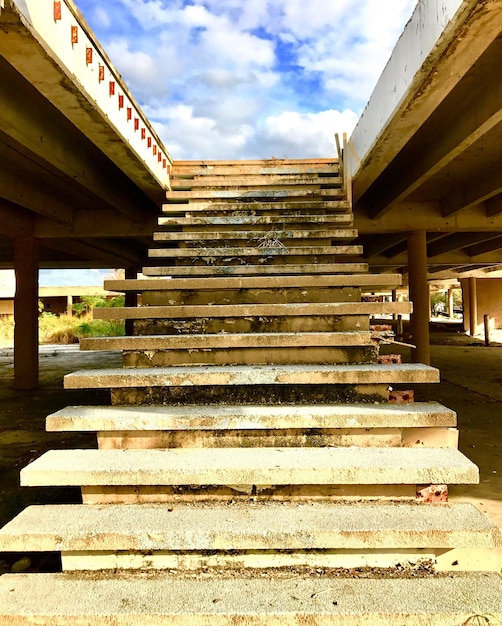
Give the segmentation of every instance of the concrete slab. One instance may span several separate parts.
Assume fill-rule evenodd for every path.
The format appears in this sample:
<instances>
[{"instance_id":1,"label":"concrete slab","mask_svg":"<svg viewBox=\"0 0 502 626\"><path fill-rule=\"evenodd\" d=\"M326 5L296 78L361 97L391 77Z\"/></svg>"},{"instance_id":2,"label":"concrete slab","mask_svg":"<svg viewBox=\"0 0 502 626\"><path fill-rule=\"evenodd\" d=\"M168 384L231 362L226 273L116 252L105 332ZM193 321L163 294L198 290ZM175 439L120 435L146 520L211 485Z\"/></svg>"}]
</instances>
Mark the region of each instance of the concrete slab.
<instances>
[{"instance_id":1,"label":"concrete slab","mask_svg":"<svg viewBox=\"0 0 502 626\"><path fill-rule=\"evenodd\" d=\"M249 317L287 316L360 315L409 314L413 305L409 302L332 302L330 303L296 303L274 304L248 304L163 306L125 307L102 307L94 309L94 319L137 319L207 317Z\"/></svg>"},{"instance_id":2,"label":"concrete slab","mask_svg":"<svg viewBox=\"0 0 502 626\"><path fill-rule=\"evenodd\" d=\"M264 365L254 366L206 366L184 367L164 367L152 368L83 370L64 376L64 385L65 389L90 388L113 388L183 386L260 385L288 385L311 384L329 385L346 384L362 385L404 383L430 383L439 382L439 371L435 368L421 364L406 364L291 365L287 366Z\"/></svg>"},{"instance_id":3,"label":"concrete slab","mask_svg":"<svg viewBox=\"0 0 502 626\"><path fill-rule=\"evenodd\" d=\"M181 200L192 200L207 199L257 201L271 199L276 199L281 200L303 198L307 199L338 198L345 198L345 192L341 189L323 189L318 185L303 185L298 189L268 189L252 188L248 190L242 191L238 189L207 189L184 191L168 191L166 195L167 201L171 200L177 202Z\"/></svg>"},{"instance_id":4,"label":"concrete slab","mask_svg":"<svg viewBox=\"0 0 502 626\"><path fill-rule=\"evenodd\" d=\"M200 247L186 248L153 248L149 249L148 254L150 258L184 258L233 257L267 257L276 256L281 258L291 256L327 256L338 255L342 256L357 255L362 255L363 251L362 246L356 245L322 246L323 245L287 246L259 247L258 244L245 247L232 246L226 247L205 247L202 241Z\"/></svg>"},{"instance_id":5,"label":"concrete slab","mask_svg":"<svg viewBox=\"0 0 502 626\"><path fill-rule=\"evenodd\" d=\"M313 280L311 276L295 275L297 276L251 276L190 278L179 279L173 278L167 279L105 280L104 289L112 291L138 291L187 290L252 289L260 289L312 287ZM331 287L370 287L374 288L383 287L399 287L402 283L402 276L397 274L363 275L336 275L316 275L315 282L316 288Z\"/></svg>"},{"instance_id":6,"label":"concrete slab","mask_svg":"<svg viewBox=\"0 0 502 626\"><path fill-rule=\"evenodd\" d=\"M0 577L0 626L25 626L29 624L57 626L101 624L105 626L136 626L141 623L150 626L229 626L234 623L252 626L283 626L297 624L312 626L387 626L391 624L413 626L456 626L473 623L496 624L502 620L502 579L496 574L403 579L365 579L341 578L313 573L292 575L289 571L287 576L251 578L186 576L163 574L90 575L58 574L27 574L7 575Z\"/></svg>"},{"instance_id":7,"label":"concrete slab","mask_svg":"<svg viewBox=\"0 0 502 626\"><path fill-rule=\"evenodd\" d=\"M478 468L457 450L432 448L186 448L142 450L50 450L21 471L21 486L98 485L254 485L423 484L476 484L479 480Z\"/></svg>"},{"instance_id":8,"label":"concrete slab","mask_svg":"<svg viewBox=\"0 0 502 626\"><path fill-rule=\"evenodd\" d=\"M267 230L258 230L248 231L235 228L229 231L220 231L216 225L211 225L211 228L197 231L185 231L181 232L165 231L153 232L153 241L159 242L166 241L194 241L201 242L207 239L214 240L246 240L250 242L258 243L260 239L271 238L272 234L282 241L298 239L308 240L309 239L341 239L355 239L357 236L357 230L353 229L341 229L343 228L332 229L325 227L323 230L287 229L283 227L273 231Z\"/></svg>"},{"instance_id":9,"label":"concrete slab","mask_svg":"<svg viewBox=\"0 0 502 626\"><path fill-rule=\"evenodd\" d=\"M191 214L185 217L186 214L182 209L183 217L162 217L158 218L158 222L159 226L178 226L213 225L229 226L230 225L255 225L278 224L295 224L304 223L307 218L310 224L331 224L352 225L353 221L353 213L348 213L329 215L311 215L307 216L281 215L244 215L246 216L233 215L214 217L195 216Z\"/></svg>"},{"instance_id":10,"label":"concrete slab","mask_svg":"<svg viewBox=\"0 0 502 626\"><path fill-rule=\"evenodd\" d=\"M292 200L277 200L270 202L263 200L258 203L254 202L248 206L237 200L233 203L230 199L226 201L204 200L191 200L188 204L174 200L162 205L162 211L167 214L174 212L190 213L207 212L208 210L233 214L236 210L242 215L257 215L266 212L278 213L299 212L302 217L318 212L322 214L329 213L339 214L352 213L352 204L345 199L329 200L324 201L316 198L310 198L302 201Z\"/></svg>"},{"instance_id":11,"label":"concrete slab","mask_svg":"<svg viewBox=\"0 0 502 626\"><path fill-rule=\"evenodd\" d=\"M211 266L207 267L199 266L174 267L170 266L147 266L142 269L142 273L146 276L235 276L241 275L260 276L298 274L311 274L316 276L322 274L352 274L358 272L363 273L368 271L368 263L347 263L293 264L287 264L266 266L259 265Z\"/></svg>"},{"instance_id":12,"label":"concrete slab","mask_svg":"<svg viewBox=\"0 0 502 626\"><path fill-rule=\"evenodd\" d=\"M438 403L415 403L401 404L347 404L303 406L233 406L225 405L143 406L69 406L46 417L46 431L108 431L211 430L301 429L352 428L357 429L439 427L452 427L456 425L456 413Z\"/></svg>"},{"instance_id":13,"label":"concrete slab","mask_svg":"<svg viewBox=\"0 0 502 626\"><path fill-rule=\"evenodd\" d=\"M294 347L300 349L322 346L369 346L374 345L371 332L340 332L336 333L240 333L233 334L223 333L200 335L196 334L184 335L155 335L84 338L80 339L80 349L85 350L176 350L196 349L255 348Z\"/></svg>"},{"instance_id":14,"label":"concrete slab","mask_svg":"<svg viewBox=\"0 0 502 626\"><path fill-rule=\"evenodd\" d=\"M326 187L340 188L343 182L341 177L334 175L321 177L317 172L308 173L298 172L291 174L283 172L277 173L270 172L255 174L248 172L236 172L232 174L223 175L219 174L215 175L211 172L206 172L201 176L197 175L190 179L174 177L171 178L171 187L173 191L191 189L195 189L199 187L216 189L223 188L229 189L235 187L240 188L253 187L258 188L263 187L270 188L286 186L294 188L298 186L305 187L322 185Z\"/></svg>"},{"instance_id":15,"label":"concrete slab","mask_svg":"<svg viewBox=\"0 0 502 626\"><path fill-rule=\"evenodd\" d=\"M119 551L264 550L353 550L502 547L502 532L471 504L379 504L287 503L251 503L185 505L179 504L174 507L159 505L109 505L105 506L71 505L30 506L0 530L0 550L5 552L70 551Z\"/></svg>"}]
</instances>

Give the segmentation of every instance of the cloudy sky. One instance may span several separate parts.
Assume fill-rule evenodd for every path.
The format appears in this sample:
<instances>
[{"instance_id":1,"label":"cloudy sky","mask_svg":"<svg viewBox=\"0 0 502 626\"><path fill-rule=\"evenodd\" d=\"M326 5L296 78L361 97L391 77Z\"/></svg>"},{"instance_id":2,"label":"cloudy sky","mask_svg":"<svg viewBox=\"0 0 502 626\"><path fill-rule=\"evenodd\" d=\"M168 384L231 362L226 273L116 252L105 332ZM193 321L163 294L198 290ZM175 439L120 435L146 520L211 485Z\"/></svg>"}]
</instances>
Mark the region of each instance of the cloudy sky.
<instances>
[{"instance_id":1,"label":"cloudy sky","mask_svg":"<svg viewBox=\"0 0 502 626\"><path fill-rule=\"evenodd\" d=\"M333 134L351 133L397 40L414 9L417 0L105 0L74 0L154 126L174 159L202 159L326 157L337 154ZM74 284L100 284L103 272L76 272L63 279ZM52 272L41 272L41 284L53 283Z\"/></svg>"},{"instance_id":2,"label":"cloudy sky","mask_svg":"<svg viewBox=\"0 0 502 626\"><path fill-rule=\"evenodd\" d=\"M395 44L414 8L417 0L106 0L76 0L77 5L156 128L174 159L302 157L329 156L335 153L334 133L351 132Z\"/></svg>"}]
</instances>

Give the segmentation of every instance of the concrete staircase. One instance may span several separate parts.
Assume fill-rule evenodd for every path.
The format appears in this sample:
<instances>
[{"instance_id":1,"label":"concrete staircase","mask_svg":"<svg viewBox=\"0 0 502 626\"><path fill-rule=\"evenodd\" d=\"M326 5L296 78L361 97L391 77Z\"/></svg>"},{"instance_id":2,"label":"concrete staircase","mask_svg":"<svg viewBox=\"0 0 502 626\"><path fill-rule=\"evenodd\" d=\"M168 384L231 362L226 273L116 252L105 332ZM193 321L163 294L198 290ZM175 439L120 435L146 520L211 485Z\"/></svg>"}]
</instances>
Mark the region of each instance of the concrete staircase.
<instances>
[{"instance_id":1,"label":"concrete staircase","mask_svg":"<svg viewBox=\"0 0 502 626\"><path fill-rule=\"evenodd\" d=\"M23 486L75 485L82 488L82 504L31 506L0 531L1 551L61 551L62 573L6 575L0 578L0 624L182 624L193 625L268 624L497 624L502 620L502 585L494 549L502 545L502 533L472 505L447 503L447 484L476 484L478 469L457 450L456 413L435 402L393 402L389 389L438 381L438 370L424 365L379 362L379 347L390 335L371 328L370 317L410 312L410 303L363 302L363 292L399 286L399 275L369 275L353 240L352 216L336 160L177 163L151 256L155 263L143 269L147 279L106 282L107 289L140 293L142 306L95 310L96 317L131 320L134 336L81 340L82 350L123 350L124 369L86 370L65 376L65 388L111 388L111 406L70 406L46 418L48 431L96 431L98 449L49 451L20 472Z\"/></svg>"}]
</instances>

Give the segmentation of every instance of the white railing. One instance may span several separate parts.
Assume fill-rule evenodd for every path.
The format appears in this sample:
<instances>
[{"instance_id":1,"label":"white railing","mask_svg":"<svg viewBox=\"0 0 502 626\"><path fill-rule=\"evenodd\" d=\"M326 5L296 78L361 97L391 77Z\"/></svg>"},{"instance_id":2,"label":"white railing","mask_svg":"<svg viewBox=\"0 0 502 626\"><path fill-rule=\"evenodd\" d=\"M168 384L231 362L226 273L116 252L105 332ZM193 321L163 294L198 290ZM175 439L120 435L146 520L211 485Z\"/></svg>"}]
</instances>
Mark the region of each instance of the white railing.
<instances>
[{"instance_id":1,"label":"white railing","mask_svg":"<svg viewBox=\"0 0 502 626\"><path fill-rule=\"evenodd\" d=\"M37 33L49 47L83 90L99 109L123 140L127 142L162 186L169 189L169 176L172 159L150 123L131 94L122 78L111 62L87 23L72 0L24 0L27 12L26 16Z\"/></svg>"}]
</instances>

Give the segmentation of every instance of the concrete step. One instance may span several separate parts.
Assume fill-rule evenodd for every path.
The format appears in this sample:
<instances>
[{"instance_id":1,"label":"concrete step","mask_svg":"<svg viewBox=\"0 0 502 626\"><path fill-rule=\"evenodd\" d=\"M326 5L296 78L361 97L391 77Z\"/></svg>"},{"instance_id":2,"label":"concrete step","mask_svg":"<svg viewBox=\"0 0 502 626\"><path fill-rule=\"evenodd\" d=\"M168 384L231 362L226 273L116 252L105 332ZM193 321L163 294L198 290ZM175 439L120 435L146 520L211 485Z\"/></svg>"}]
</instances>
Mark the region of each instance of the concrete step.
<instances>
[{"instance_id":1,"label":"concrete step","mask_svg":"<svg viewBox=\"0 0 502 626\"><path fill-rule=\"evenodd\" d=\"M205 240L226 240L230 241L245 240L257 244L261 241L272 241L276 240L284 242L297 239L319 239L344 240L357 238L357 231L354 229L344 229L304 230L292 229L260 230L246 231L234 229L225 231L219 231L215 228L201 231L187 231L179 232L167 231L157 232L153 233L153 240L157 242L170 241L194 241L201 242Z\"/></svg>"},{"instance_id":2,"label":"concrete step","mask_svg":"<svg viewBox=\"0 0 502 626\"><path fill-rule=\"evenodd\" d=\"M403 428L407 429L456 427L456 412L434 402L400 404L365 404L361 403L324 405L268 406L217 405L153 406L69 406L48 416L46 420L46 430L50 432L63 431L161 431L212 430L217 431L295 429L354 429Z\"/></svg>"},{"instance_id":3,"label":"concrete step","mask_svg":"<svg viewBox=\"0 0 502 626\"><path fill-rule=\"evenodd\" d=\"M332 303L298 303L276 304L251 304L163 306L125 307L103 307L95 308L93 312L95 319L152 319L236 317L313 316L368 315L378 316L382 315L410 313L413 307L410 302L334 302Z\"/></svg>"},{"instance_id":4,"label":"concrete step","mask_svg":"<svg viewBox=\"0 0 502 626\"><path fill-rule=\"evenodd\" d=\"M502 548L502 531L471 504L449 504L431 505L411 503L372 503L334 504L325 502L299 503L270 503L201 504L197 506L180 504L174 508L156 505L110 505L99 507L84 505L60 505L30 506L0 530L0 552L170 551L241 550L349 550L469 548Z\"/></svg>"},{"instance_id":5,"label":"concrete step","mask_svg":"<svg viewBox=\"0 0 502 626\"><path fill-rule=\"evenodd\" d=\"M278 215L276 216L267 215L255 216L222 216L218 217L214 216L205 217L192 215L189 217L162 217L158 218L158 222L159 226L175 226L186 227L212 225L226 226L263 225L278 224L282 225L287 224L301 224L307 221L311 224L328 224L351 225L353 221L353 214L345 213L347 214L321 215L295 216Z\"/></svg>"},{"instance_id":6,"label":"concrete step","mask_svg":"<svg viewBox=\"0 0 502 626\"><path fill-rule=\"evenodd\" d=\"M326 347L371 346L375 345L371 338L374 333L366 332L342 332L338 333L238 333L234 334L226 333L216 334L164 335L80 338L80 350L124 350L129 351L142 350L174 350L244 348L270 348L293 347L299 349L324 346Z\"/></svg>"},{"instance_id":7,"label":"concrete step","mask_svg":"<svg viewBox=\"0 0 502 626\"><path fill-rule=\"evenodd\" d=\"M90 576L71 574L23 574L5 575L0 578L0 626L24 626L35 623L42 626L67 626L71 624L112 624L116 626L136 626L141 623L153 626L227 626L234 624L261 626L281 626L299 624L322 626L385 626L391 624L413 626L455 626L480 623L494 625L502 621L502 578L497 574L451 575L447 577L401 578L390 579L374 578L357 579L333 574L321 574L315 571L296 572L290 571L278 577L238 577L222 574L213 577L159 573L149 576L131 573L121 576L110 572Z\"/></svg>"},{"instance_id":8,"label":"concrete step","mask_svg":"<svg viewBox=\"0 0 502 626\"><path fill-rule=\"evenodd\" d=\"M274 173L258 174L245 173L222 175L208 174L191 178L172 176L171 181L171 187L173 191L190 189L205 188L218 189L245 188L249 187L258 188L264 187L268 189L279 188L285 186L291 189L299 186L308 188L309 186L336 187L341 187L343 180L340 176L326 175L321 176L317 173L273 174Z\"/></svg>"},{"instance_id":9,"label":"concrete step","mask_svg":"<svg viewBox=\"0 0 502 626\"><path fill-rule=\"evenodd\" d=\"M364 273L368 271L368 263L321 263L317 264L307 263L300 264L260 265L192 266L143 266L142 273L146 276L158 277L167 276L255 276L285 275L292 274L315 275L316 277L321 274L345 274Z\"/></svg>"},{"instance_id":10,"label":"concrete step","mask_svg":"<svg viewBox=\"0 0 502 626\"><path fill-rule=\"evenodd\" d=\"M356 245L326 246L303 246L287 247L283 244L279 245L266 245L262 247L250 243L249 247L206 247L206 246L186 248L151 248L148 252L149 258L170 258L211 259L215 257L276 257L281 259L290 256L322 256L331 257L335 255L346 256L362 254L362 246Z\"/></svg>"},{"instance_id":11,"label":"concrete step","mask_svg":"<svg viewBox=\"0 0 502 626\"><path fill-rule=\"evenodd\" d=\"M387 485L476 484L480 481L478 468L457 450L442 448L281 448L202 448L99 450L50 450L21 470L21 486L79 486L86 487L154 486L189 485L194 486L243 485Z\"/></svg>"},{"instance_id":12,"label":"concrete step","mask_svg":"<svg viewBox=\"0 0 502 626\"><path fill-rule=\"evenodd\" d=\"M167 213L196 213L200 212L209 213L226 213L230 216L254 216L265 213L271 213L275 215L279 210L281 214L299 217L303 220L310 215L335 215L352 214L352 206L346 199L326 200L311 199L307 196L302 200L295 199L291 200L272 199L272 201L266 201L251 197L247 199L242 197L236 201L232 199L215 199L211 200L182 198L171 198L169 202L162 205L162 212Z\"/></svg>"},{"instance_id":13,"label":"concrete step","mask_svg":"<svg viewBox=\"0 0 502 626\"><path fill-rule=\"evenodd\" d=\"M175 306L226 305L257 304L261 305L270 304L309 303L349 303L361 302L361 291L359 287L322 286L314 285L311 280L310 286L283 288L279 286L272 288L237 288L230 291L228 289L174 290L167 289L163 291L144 291L141 295L141 306Z\"/></svg>"},{"instance_id":14,"label":"concrete step","mask_svg":"<svg viewBox=\"0 0 502 626\"><path fill-rule=\"evenodd\" d=\"M284 201L288 199L296 199L300 198L309 199L337 198L344 199L346 194L344 190L338 187L331 189L324 189L319 185L298 185L298 188L288 189L274 189L266 186L262 189L258 188L250 188L244 191L239 187L227 189L200 189L185 191L167 191L166 196L167 202L173 202L177 203L181 201L192 200L240 200L246 202L252 201L257 202L271 200L277 200Z\"/></svg>"},{"instance_id":15,"label":"concrete step","mask_svg":"<svg viewBox=\"0 0 502 626\"><path fill-rule=\"evenodd\" d=\"M244 175L265 176L269 175L286 176L291 176L298 175L302 176L315 175L338 176L339 172L339 162L302 164L298 163L285 165L278 165L262 163L256 164L242 164L237 162L232 165L228 165L214 164L210 166L202 164L182 165L174 165L172 171L171 178L174 179L212 176L235 176Z\"/></svg>"},{"instance_id":16,"label":"concrete step","mask_svg":"<svg viewBox=\"0 0 502 626\"><path fill-rule=\"evenodd\" d=\"M64 378L64 387L68 389L188 386L269 385L359 385L413 383L432 383L439 382L439 371L435 368L421 364L379 365L375 364L347 365L231 366L168 367L125 369L87 369L68 374Z\"/></svg>"},{"instance_id":17,"label":"concrete step","mask_svg":"<svg viewBox=\"0 0 502 626\"><path fill-rule=\"evenodd\" d=\"M315 279L315 288L334 287L366 287L373 290L385 287L390 289L402 285L402 276L398 274L376 274L374 275L323 275L314 277L301 275L291 276L280 276L216 277L173 279L140 279L104 280L104 289L119 292L130 291L135 292L175 290L191 290L196 291L229 289L233 290L250 289L278 289L311 287Z\"/></svg>"}]
</instances>

